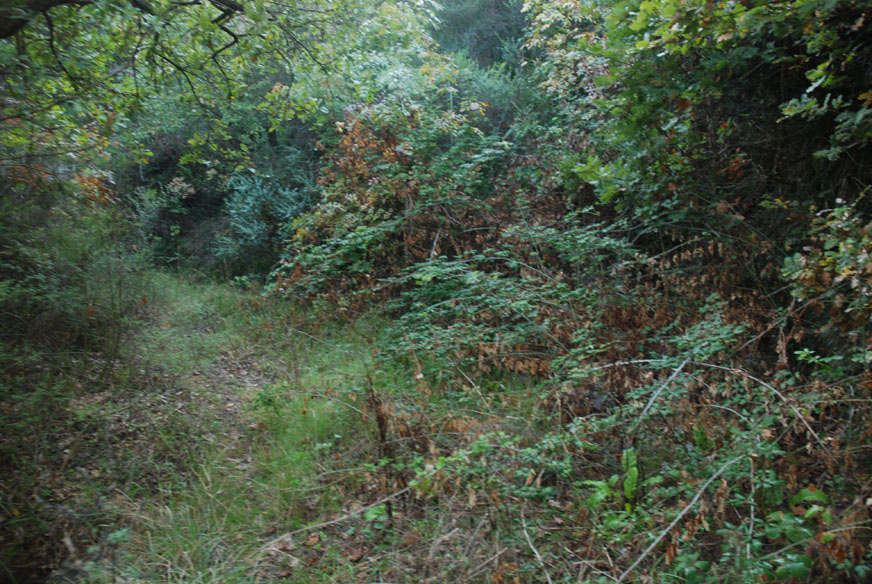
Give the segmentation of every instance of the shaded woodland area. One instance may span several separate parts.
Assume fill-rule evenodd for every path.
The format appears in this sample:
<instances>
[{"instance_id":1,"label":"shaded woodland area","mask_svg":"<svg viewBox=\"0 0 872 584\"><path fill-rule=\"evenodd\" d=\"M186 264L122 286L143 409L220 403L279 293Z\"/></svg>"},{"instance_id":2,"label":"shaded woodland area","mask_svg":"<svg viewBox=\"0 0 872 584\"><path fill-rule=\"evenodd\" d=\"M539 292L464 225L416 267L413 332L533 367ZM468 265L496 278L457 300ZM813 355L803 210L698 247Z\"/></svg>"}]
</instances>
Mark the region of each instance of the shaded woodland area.
<instances>
[{"instance_id":1,"label":"shaded woodland area","mask_svg":"<svg viewBox=\"0 0 872 584\"><path fill-rule=\"evenodd\" d=\"M872 571L872 199L872 0L472 0L375 2L371 0L10 0L0 13L0 582L386 582L555 583L868 582Z\"/></svg>"}]
</instances>

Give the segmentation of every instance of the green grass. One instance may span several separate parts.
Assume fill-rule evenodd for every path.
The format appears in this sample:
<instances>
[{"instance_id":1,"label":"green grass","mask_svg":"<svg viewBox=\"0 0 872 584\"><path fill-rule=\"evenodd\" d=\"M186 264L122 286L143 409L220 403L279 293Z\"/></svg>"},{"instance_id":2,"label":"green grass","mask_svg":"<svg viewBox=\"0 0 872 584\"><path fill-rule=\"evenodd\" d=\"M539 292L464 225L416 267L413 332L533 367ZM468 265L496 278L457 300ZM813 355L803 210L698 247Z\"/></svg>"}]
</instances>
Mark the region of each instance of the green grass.
<instances>
[{"instance_id":1,"label":"green grass","mask_svg":"<svg viewBox=\"0 0 872 584\"><path fill-rule=\"evenodd\" d=\"M232 350L238 343L237 336L240 328L239 305L247 300L243 293L227 287L220 287L208 282L199 282L174 274L157 272L153 275L151 285L156 296L151 303L157 307L151 311L149 324L140 329L130 346L145 362L156 364L174 373L186 373L208 366L224 351Z\"/></svg>"},{"instance_id":2,"label":"green grass","mask_svg":"<svg viewBox=\"0 0 872 584\"><path fill-rule=\"evenodd\" d=\"M87 581L97 583L116 581L215 582L251 582L290 569L289 558L261 553L263 544L273 536L305 526L344 502L320 481L340 479L347 473L330 471L340 453L360 448L361 438L368 441L353 391L367 370L367 334L342 323L313 321L294 313L286 303L260 298L250 292L167 274L154 274L155 295L147 322L124 350L154 371L166 371L178 389L202 394L202 411L186 408L187 428L199 431L183 437L159 422L152 429L152 437L165 449L179 449L187 439L191 469L179 481L142 496L117 510L113 523L130 527L113 551L113 557L90 565ZM235 398L239 407L231 414L221 411L227 399ZM233 374L238 363L250 369L244 374Z\"/></svg>"},{"instance_id":3,"label":"green grass","mask_svg":"<svg viewBox=\"0 0 872 584\"><path fill-rule=\"evenodd\" d=\"M355 513L379 498L401 489L427 461L462 450L477 433L508 429L519 437L529 432L538 395L534 383L522 376L497 377L472 389L423 365L425 380L416 376L416 356L390 356L386 320L368 315L351 322L321 317L326 311L300 310L277 298L263 298L255 292L172 273L146 274L144 314L120 346L118 361L89 386L87 365L79 368L80 378L66 377L61 385L42 384L40 391L19 398L24 416L19 430L45 419L47 402L57 409L55 433L43 440L62 444L73 452L65 464L61 447L49 467L59 469L62 480L47 484L34 478L27 488L43 490L49 500L68 489L68 503L76 510L91 513L88 524L70 532L78 549L78 580L95 584L153 582L203 583L407 581L396 565L409 565L430 554L429 545L455 528L448 521L464 516L466 493L455 494L447 473L436 484L436 498L406 498L388 530L384 508ZM428 569L449 579L482 562L482 558L455 558ZM26 519L29 530L64 531L64 524L38 526L44 516L37 512ZM387 443L379 444L376 412L381 408L388 422ZM296 534L291 545L280 536L341 517L337 524ZM456 549L491 554L483 545L452 541ZM36 477L36 458L24 456L30 476Z\"/></svg>"}]
</instances>

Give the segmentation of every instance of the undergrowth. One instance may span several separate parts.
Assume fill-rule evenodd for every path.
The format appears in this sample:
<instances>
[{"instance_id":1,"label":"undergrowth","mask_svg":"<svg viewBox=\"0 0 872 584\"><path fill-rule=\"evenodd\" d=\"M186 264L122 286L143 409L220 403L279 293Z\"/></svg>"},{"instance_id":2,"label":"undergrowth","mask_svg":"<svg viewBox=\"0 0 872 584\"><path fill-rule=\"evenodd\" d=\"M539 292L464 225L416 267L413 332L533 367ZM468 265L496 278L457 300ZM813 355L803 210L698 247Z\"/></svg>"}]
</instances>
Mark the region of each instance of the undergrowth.
<instances>
[{"instance_id":1,"label":"undergrowth","mask_svg":"<svg viewBox=\"0 0 872 584\"><path fill-rule=\"evenodd\" d=\"M309 69L305 79L259 81L217 124L215 140L187 130L174 108L172 135L151 135L160 156L146 178L141 163L120 162L124 198L111 192L108 170L55 181L45 169L9 166L2 176L0 284L3 443L3 559L12 578L50 574L85 581L288 582L865 582L872 572L872 390L870 168L870 1L582 0L572 3L529 0L503 25L517 36L490 47L466 46L473 60L441 54L398 5L384 6L406 25L362 36L327 70ZM147 254L170 265L190 262L238 276L232 285L143 269ZM453 3L447 15L489 13L487 5ZM462 31L445 30L443 39L463 50ZM251 151L234 128L252 126ZM500 53L506 61L484 69Z\"/></svg>"}]
</instances>

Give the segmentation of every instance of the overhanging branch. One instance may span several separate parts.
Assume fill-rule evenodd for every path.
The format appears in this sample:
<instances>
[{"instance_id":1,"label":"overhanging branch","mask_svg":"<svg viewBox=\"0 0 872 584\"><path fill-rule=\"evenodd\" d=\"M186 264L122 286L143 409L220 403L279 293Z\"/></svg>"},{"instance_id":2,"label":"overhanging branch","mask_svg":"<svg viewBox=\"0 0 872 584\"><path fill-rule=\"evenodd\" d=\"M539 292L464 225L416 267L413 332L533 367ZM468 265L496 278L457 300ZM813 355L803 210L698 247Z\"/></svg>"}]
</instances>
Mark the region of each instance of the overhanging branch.
<instances>
[{"instance_id":1,"label":"overhanging branch","mask_svg":"<svg viewBox=\"0 0 872 584\"><path fill-rule=\"evenodd\" d=\"M91 3L91 0L27 0L26 2L20 3L0 9L0 40L11 37L21 30L34 18L39 14L47 11L55 7L67 5L74 6L79 6Z\"/></svg>"}]
</instances>

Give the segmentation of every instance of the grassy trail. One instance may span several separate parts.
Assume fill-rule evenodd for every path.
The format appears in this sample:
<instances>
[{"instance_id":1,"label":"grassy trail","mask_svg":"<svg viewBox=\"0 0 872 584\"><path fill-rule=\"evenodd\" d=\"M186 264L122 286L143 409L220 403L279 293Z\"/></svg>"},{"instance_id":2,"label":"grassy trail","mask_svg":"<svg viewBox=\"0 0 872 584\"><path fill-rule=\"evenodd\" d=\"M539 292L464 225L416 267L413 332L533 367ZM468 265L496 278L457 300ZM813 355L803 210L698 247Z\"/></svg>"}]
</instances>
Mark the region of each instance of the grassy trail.
<instances>
[{"instance_id":1,"label":"grassy trail","mask_svg":"<svg viewBox=\"0 0 872 584\"><path fill-rule=\"evenodd\" d=\"M112 357L67 359L68 367L47 374L38 391L3 403L2 418L23 420L2 446L19 457L8 490L21 492L0 502L14 518L1 532L9 547L2 557L6 580L15 584L39 581L101 584L176 583L225 584L351 582L507 582L542 568L527 539L538 535L523 516L530 496L538 497L540 479L517 456L518 444L534 435L538 395L525 378L493 377L485 385L457 386L454 372L429 371L414 353L403 359L390 356L386 322L372 315L345 320L332 313L297 309L287 302L230 286L199 281L177 274L151 273L141 310ZM552 520L565 512L550 500L537 514Z\"/></svg>"},{"instance_id":2,"label":"grassy trail","mask_svg":"<svg viewBox=\"0 0 872 584\"><path fill-rule=\"evenodd\" d=\"M171 436L170 441L193 450L183 483L137 502L138 511L128 514L129 534L115 564L109 563L109 575L127 581L158 578L165 582L246 582L275 580L308 582L319 577L301 566L301 554L292 548L291 540L276 537L318 519L343 503L324 488L343 473L332 468L346 433L355 431L360 419L346 414L355 410L336 396L336 387L346 387L361 375L365 367L363 337L349 324L329 324L292 312L287 303L264 300L257 295L210 284L190 284L166 276L168 297L137 341L144 355L172 375L177 392L188 397L187 432ZM308 539L307 553L319 545ZM106 565L96 580L106 578Z\"/></svg>"},{"instance_id":3,"label":"grassy trail","mask_svg":"<svg viewBox=\"0 0 872 584\"><path fill-rule=\"evenodd\" d=\"M750 459L748 445L765 448L759 437L803 430L789 406L775 401L769 388L724 381L739 409L762 403L780 413L765 427L728 426L741 438L738 451L707 480L693 475L713 460L717 427L664 434L658 419L637 447L622 447L627 419L640 419L671 377L636 389L653 391L610 413L593 412L565 423L559 408L530 376L466 372L413 351L407 354L396 348L401 328L371 315L349 321L323 310L300 310L287 302L232 287L159 272L151 275L142 307L113 356L77 353L57 357L30 378L28 392L3 379L4 399L0 401L0 471L6 475L0 490L0 584L33 582L105 584L424 583L649 582L649 575L632 571L645 558L663 575L682 568L683 578L663 577L664 582L744 582L748 573L776 574L799 543L840 536L833 549L867 554L868 499L849 483L826 483L826 490L774 482L757 464L777 464L782 453L764 449ZM652 549L691 511L701 518L684 526L695 534L682 557ZM763 477L749 492L754 529L743 533L729 527L743 521L740 488L755 477ZM807 581L868 582L867 563L858 563L848 578ZM829 497L859 507L839 520ZM696 550L726 550L717 565ZM800 557L794 572L807 571L809 562ZM784 458L789 462L806 450L805 444ZM869 475L857 475L865 490Z\"/></svg>"},{"instance_id":4,"label":"grassy trail","mask_svg":"<svg viewBox=\"0 0 872 584\"><path fill-rule=\"evenodd\" d=\"M115 356L108 361L70 358L66 369L46 376L39 392L4 403L4 421L17 420L4 438L4 450L18 455L11 480L4 481L3 507L11 520L4 521L2 581L23 582L47 577L50 582L195 582L312 581L311 570L297 570L301 560L279 542L264 550L264 543L340 507L342 500L328 485L343 474L327 466L367 440L355 440L352 433L363 430L353 404L338 395L363 374L366 332L292 313L288 304L263 300L253 293L210 283L196 283L179 275L155 274L144 313Z\"/></svg>"}]
</instances>

